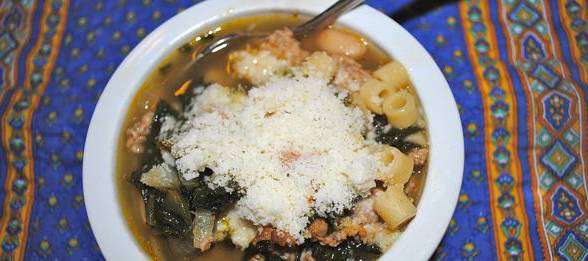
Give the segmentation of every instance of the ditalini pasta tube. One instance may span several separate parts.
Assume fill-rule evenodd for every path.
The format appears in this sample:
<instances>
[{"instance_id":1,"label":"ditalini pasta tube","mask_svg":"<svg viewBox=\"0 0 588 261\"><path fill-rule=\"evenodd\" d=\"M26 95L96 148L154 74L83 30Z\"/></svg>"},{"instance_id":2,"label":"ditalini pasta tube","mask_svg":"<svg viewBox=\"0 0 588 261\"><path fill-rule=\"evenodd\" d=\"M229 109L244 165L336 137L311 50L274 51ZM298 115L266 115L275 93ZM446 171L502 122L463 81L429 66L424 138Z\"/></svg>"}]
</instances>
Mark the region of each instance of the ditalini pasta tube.
<instances>
[{"instance_id":1,"label":"ditalini pasta tube","mask_svg":"<svg viewBox=\"0 0 588 261\"><path fill-rule=\"evenodd\" d=\"M403 65L396 61L393 61L381 67L374 72L373 76L385 82L394 90L398 90L410 84L410 78Z\"/></svg>"},{"instance_id":2,"label":"ditalini pasta tube","mask_svg":"<svg viewBox=\"0 0 588 261\"><path fill-rule=\"evenodd\" d=\"M383 162L386 164L387 170L380 179L387 184L396 184L403 185L408 182L413 170L414 164L413 159L409 156L402 153L401 151L394 147L389 146L385 146L382 154Z\"/></svg>"},{"instance_id":3,"label":"ditalini pasta tube","mask_svg":"<svg viewBox=\"0 0 588 261\"><path fill-rule=\"evenodd\" d=\"M415 123L418 117L418 111L416 105L415 97L409 93L405 91L400 91L387 96L384 100L382 107L383 111L387 118L389 122L393 127L400 128L405 128L410 126Z\"/></svg>"},{"instance_id":4,"label":"ditalini pasta tube","mask_svg":"<svg viewBox=\"0 0 588 261\"><path fill-rule=\"evenodd\" d=\"M370 110L378 114L383 114L382 103L385 98L390 94L391 94L393 90L389 88L388 84L387 84L380 80L373 78L364 83L361 88L359 92L360 98L363 104Z\"/></svg>"},{"instance_id":5,"label":"ditalini pasta tube","mask_svg":"<svg viewBox=\"0 0 588 261\"><path fill-rule=\"evenodd\" d=\"M388 187L386 191L380 194L375 198L373 207L375 211L385 222L389 228L393 230L416 215L416 208L406 195L404 194L402 185L393 185Z\"/></svg>"}]
</instances>

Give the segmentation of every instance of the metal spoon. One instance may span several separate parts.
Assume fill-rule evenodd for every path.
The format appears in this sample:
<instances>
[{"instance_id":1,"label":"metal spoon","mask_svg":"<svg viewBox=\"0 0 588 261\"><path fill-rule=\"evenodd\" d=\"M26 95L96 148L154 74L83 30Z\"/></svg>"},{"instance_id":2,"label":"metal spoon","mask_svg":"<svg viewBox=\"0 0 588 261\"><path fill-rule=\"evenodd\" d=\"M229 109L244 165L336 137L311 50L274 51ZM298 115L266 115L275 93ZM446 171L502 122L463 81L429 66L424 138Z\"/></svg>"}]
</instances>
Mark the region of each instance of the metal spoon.
<instances>
[{"instance_id":1,"label":"metal spoon","mask_svg":"<svg viewBox=\"0 0 588 261\"><path fill-rule=\"evenodd\" d=\"M310 20L301 25L300 25L293 29L293 33L296 38L299 39L303 38L334 23L341 15L363 3L365 0L339 0L324 11ZM229 46L234 42L241 41L246 38L260 38L267 37L269 34L252 34L248 33L242 34L233 33L226 35L204 48L195 57L191 63L194 64L207 55L217 52Z\"/></svg>"}]
</instances>

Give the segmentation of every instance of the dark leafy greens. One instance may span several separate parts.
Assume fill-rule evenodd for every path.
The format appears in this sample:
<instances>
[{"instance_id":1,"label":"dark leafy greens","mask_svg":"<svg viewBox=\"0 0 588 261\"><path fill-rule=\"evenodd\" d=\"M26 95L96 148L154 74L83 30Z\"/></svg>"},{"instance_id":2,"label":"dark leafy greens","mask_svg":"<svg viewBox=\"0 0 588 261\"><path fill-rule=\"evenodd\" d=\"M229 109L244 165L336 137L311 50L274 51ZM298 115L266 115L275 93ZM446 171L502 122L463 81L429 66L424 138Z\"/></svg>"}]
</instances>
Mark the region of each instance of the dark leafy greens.
<instances>
[{"instance_id":1,"label":"dark leafy greens","mask_svg":"<svg viewBox=\"0 0 588 261\"><path fill-rule=\"evenodd\" d=\"M255 257L263 257L265 261L272 260L284 260L284 257L290 257L300 261L306 255L310 255L316 260L340 261L351 260L375 260L380 256L381 252L377 246L363 244L359 239L349 239L344 241L335 247L326 246L318 242L308 242L303 245L289 248L276 246L267 241L260 241L246 249L243 260L250 260Z\"/></svg>"},{"instance_id":2,"label":"dark leafy greens","mask_svg":"<svg viewBox=\"0 0 588 261\"><path fill-rule=\"evenodd\" d=\"M420 146L416 144L409 142L405 141L405 138L412 134L424 130L419 127L410 127L403 129L393 128L393 127L386 131L386 126L388 125L388 121L385 116L376 114L374 117L373 124L375 131L376 137L376 141L381 143L390 145L397 148L404 153L408 153L415 148L420 148Z\"/></svg>"},{"instance_id":3,"label":"dark leafy greens","mask_svg":"<svg viewBox=\"0 0 588 261\"><path fill-rule=\"evenodd\" d=\"M234 192L228 193L222 188L212 189L205 183L204 178L213 174L211 169L206 169L199 177L189 181L185 181L181 177L177 176L180 181L180 187L176 189L160 190L146 185L140 182L141 176L154 166L163 163L161 152L162 148L157 138L164 120L168 117L179 118L179 113L172 108L169 104L162 100L158 104L153 116L150 132L145 142L145 150L141 156L141 167L131 175L131 182L140 190L145 206L145 216L148 224L162 234L169 237L178 238L188 238L192 229L193 211L197 208L211 210L216 213L220 213L239 199L238 186L234 186Z\"/></svg>"}]
</instances>

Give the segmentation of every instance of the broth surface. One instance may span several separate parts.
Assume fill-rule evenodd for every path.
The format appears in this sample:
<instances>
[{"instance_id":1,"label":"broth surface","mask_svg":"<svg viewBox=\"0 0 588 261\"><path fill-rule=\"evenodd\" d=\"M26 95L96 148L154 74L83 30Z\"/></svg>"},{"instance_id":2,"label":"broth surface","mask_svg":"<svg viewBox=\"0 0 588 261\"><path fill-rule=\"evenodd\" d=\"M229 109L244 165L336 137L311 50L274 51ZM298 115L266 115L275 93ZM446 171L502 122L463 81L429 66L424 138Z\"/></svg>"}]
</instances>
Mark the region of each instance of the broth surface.
<instances>
[{"instance_id":1,"label":"broth surface","mask_svg":"<svg viewBox=\"0 0 588 261\"><path fill-rule=\"evenodd\" d=\"M195 70L186 73L185 69L190 62L194 53L207 44L214 41L222 35L235 32L252 31L258 33L270 33L275 30L287 27L292 28L304 22L308 18L295 14L270 14L236 19L223 23L204 32L179 48L173 51L151 74L143 84L131 103L127 113L118 144L117 167L117 184L121 206L128 224L138 242L146 253L154 259L159 260L238 260L243 258L244 252L237 249L229 242L216 243L211 249L201 254L185 256L175 254L172 248L179 248L186 245L191 248L191 242L179 242L179 240L169 240L159 235L145 223L145 219L143 215L143 203L139 191L127 179L131 172L139 168L140 155L129 153L125 146L125 130L148 111L153 111L158 101L162 99L175 107L179 107L180 103L178 98L174 96L174 92L184 83L189 80L206 84L217 82L226 86L237 87L247 85L228 74L226 68L228 54L233 51L244 48L247 42L243 41L205 58ZM391 60L385 53L367 40L368 48L366 55L359 61L366 70L372 71ZM424 171L415 176L417 188L408 192L417 202L422 190L425 175ZM314 36L312 35L301 41L302 48L311 52L317 50Z\"/></svg>"}]
</instances>

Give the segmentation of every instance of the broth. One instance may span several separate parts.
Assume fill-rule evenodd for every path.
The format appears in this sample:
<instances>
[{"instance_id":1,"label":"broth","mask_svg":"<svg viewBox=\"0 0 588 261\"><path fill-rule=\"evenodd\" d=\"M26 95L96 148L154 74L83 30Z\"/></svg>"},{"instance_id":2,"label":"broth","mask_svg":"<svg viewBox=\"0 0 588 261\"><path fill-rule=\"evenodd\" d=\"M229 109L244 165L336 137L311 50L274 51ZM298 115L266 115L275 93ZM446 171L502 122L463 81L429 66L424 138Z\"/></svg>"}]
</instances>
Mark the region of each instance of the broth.
<instances>
[{"instance_id":1,"label":"broth","mask_svg":"<svg viewBox=\"0 0 588 261\"><path fill-rule=\"evenodd\" d=\"M205 65L188 74L184 71L194 53L207 44L214 41L220 36L235 32L252 31L260 33L269 33L285 27L292 28L308 19L298 14L271 14L240 18L225 22L196 37L171 53L151 74L143 84L131 103L123 125L123 130L127 129L148 111L154 111L157 103L161 99L166 101L173 107L180 108L180 100L173 94L183 82L190 80L207 84L217 82L227 86L236 87L248 85L226 72L227 56L230 52L243 48L248 42L241 42L213 54L203 60L200 64ZM119 139L117 161L118 189L122 210L129 226L139 244L150 257L156 260L190 260L194 259L205 260L236 260L244 258L244 252L237 249L229 242L216 243L211 249L205 252L187 256L177 255L172 248L180 248L186 244L191 248L191 242L181 242L173 239L169 240L160 235L145 223L143 202L140 194L136 187L128 181L129 174L140 168L140 155L130 153L125 146L125 132L123 131ZM385 53L368 41L368 46L366 55L358 61L366 70L373 71L391 60ZM425 176L424 171L416 170L417 175L413 175L415 187L407 192L416 202L420 196ZM303 50L316 51L315 36L312 35L301 41Z\"/></svg>"}]
</instances>

